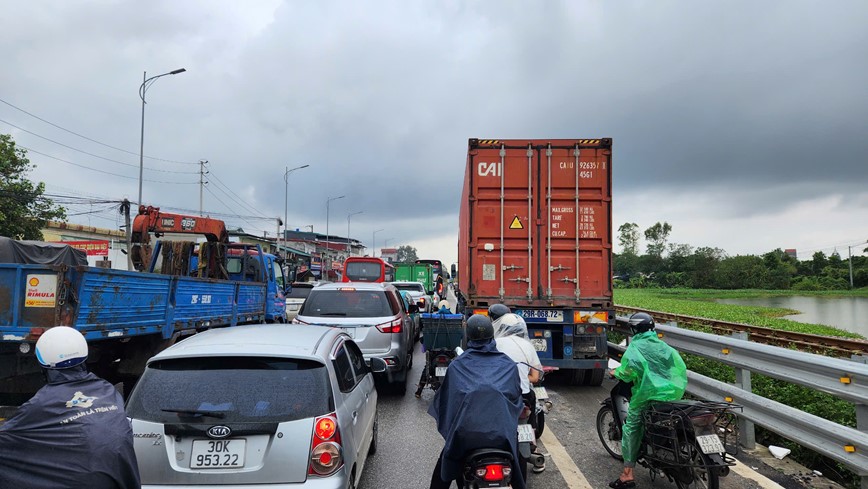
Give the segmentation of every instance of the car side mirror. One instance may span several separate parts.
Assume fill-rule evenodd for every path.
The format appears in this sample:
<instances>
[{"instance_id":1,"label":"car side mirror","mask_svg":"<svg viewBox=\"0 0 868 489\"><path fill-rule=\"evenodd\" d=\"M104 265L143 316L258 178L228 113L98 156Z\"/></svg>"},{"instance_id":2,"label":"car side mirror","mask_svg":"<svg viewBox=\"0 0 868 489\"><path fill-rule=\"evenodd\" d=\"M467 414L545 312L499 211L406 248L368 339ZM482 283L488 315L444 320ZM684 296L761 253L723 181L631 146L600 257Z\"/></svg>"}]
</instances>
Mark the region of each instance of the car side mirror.
<instances>
[{"instance_id":1,"label":"car side mirror","mask_svg":"<svg viewBox=\"0 0 868 489\"><path fill-rule=\"evenodd\" d=\"M420 310L424 308L425 307L425 303L424 301L420 301L416 303L416 305Z\"/></svg>"},{"instance_id":2,"label":"car side mirror","mask_svg":"<svg viewBox=\"0 0 868 489\"><path fill-rule=\"evenodd\" d=\"M408 312L412 314L417 313L420 311L419 306L416 304L411 304L408 309Z\"/></svg>"},{"instance_id":3,"label":"car side mirror","mask_svg":"<svg viewBox=\"0 0 868 489\"><path fill-rule=\"evenodd\" d=\"M382 358L372 357L370 363L370 369L372 373L381 373L386 372L386 367L387 369L386 363Z\"/></svg>"}]
</instances>

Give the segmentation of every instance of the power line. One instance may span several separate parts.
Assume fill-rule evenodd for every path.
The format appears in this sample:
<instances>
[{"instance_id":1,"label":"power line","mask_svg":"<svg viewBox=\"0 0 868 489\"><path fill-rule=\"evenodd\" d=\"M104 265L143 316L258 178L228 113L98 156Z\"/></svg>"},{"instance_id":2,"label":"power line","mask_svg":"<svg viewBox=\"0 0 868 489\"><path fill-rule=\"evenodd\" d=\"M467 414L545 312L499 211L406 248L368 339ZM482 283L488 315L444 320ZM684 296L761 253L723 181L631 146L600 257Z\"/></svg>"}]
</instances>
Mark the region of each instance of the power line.
<instances>
[{"instance_id":1,"label":"power line","mask_svg":"<svg viewBox=\"0 0 868 489\"><path fill-rule=\"evenodd\" d=\"M103 146L119 151L137 156L140 154L135 152L134 152L110 145L83 135L65 128L31 113L0 98L0 102L9 106L34 118L52 126L74 135ZM192 165L198 165L198 163L188 162L154 157L145 155L144 158L172 163Z\"/></svg>"},{"instance_id":2,"label":"power line","mask_svg":"<svg viewBox=\"0 0 868 489\"><path fill-rule=\"evenodd\" d=\"M54 140L40 135L4 120L0 119L1 122L27 133L42 139L75 151L97 158L122 165L136 168L140 165L123 162L102 156L79 149ZM176 171L150 168L146 168L144 170L160 172L182 174L199 174L196 172Z\"/></svg>"},{"instance_id":3,"label":"power line","mask_svg":"<svg viewBox=\"0 0 868 489\"><path fill-rule=\"evenodd\" d=\"M28 151L75 166L105 174L133 180L138 180L138 178L114 173L99 169L86 166L63 159L26 147L18 145L20 147ZM198 182L174 182L143 179L145 181L153 183L170 184L181 184L198 185Z\"/></svg>"},{"instance_id":4,"label":"power line","mask_svg":"<svg viewBox=\"0 0 868 489\"><path fill-rule=\"evenodd\" d=\"M231 208L225 204L222 200L207 187L205 187L205 190L210 194L219 202L226 207L226 208L231 210ZM254 225L242 217L241 216L237 216L247 223L252 227L254 226Z\"/></svg>"},{"instance_id":5,"label":"power line","mask_svg":"<svg viewBox=\"0 0 868 489\"><path fill-rule=\"evenodd\" d=\"M239 196L228 186L220 180L218 176L214 173L212 167L211 171L211 175L220 185L228 190L233 195L239 199L235 202L242 206L247 207L247 210L251 210L252 212L257 213L265 217L264 214L260 213L255 207L249 204L245 201ZM230 196L230 199L234 200L236 199L232 199Z\"/></svg>"}]
</instances>

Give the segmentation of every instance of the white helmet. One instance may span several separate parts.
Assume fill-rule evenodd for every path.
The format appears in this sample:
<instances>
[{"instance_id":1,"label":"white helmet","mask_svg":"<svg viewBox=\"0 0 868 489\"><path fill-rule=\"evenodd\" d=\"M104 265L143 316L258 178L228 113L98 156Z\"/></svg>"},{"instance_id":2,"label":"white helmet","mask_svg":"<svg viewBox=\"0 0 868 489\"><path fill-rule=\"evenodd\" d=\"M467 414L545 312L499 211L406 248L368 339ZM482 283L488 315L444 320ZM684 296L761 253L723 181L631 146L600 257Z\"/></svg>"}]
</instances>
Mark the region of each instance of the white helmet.
<instances>
[{"instance_id":1,"label":"white helmet","mask_svg":"<svg viewBox=\"0 0 868 489\"><path fill-rule=\"evenodd\" d=\"M41 335L36 344L35 353L37 360L43 367L51 369L63 369L72 367L82 364L88 357L88 345L83 335L75 329L67 326L54 326Z\"/></svg>"},{"instance_id":2,"label":"white helmet","mask_svg":"<svg viewBox=\"0 0 868 489\"><path fill-rule=\"evenodd\" d=\"M446 307L447 309L451 306L450 305L448 301L444 299L445 300L441 300L438 305L438 308L441 308Z\"/></svg>"},{"instance_id":3,"label":"white helmet","mask_svg":"<svg viewBox=\"0 0 868 489\"><path fill-rule=\"evenodd\" d=\"M508 313L500 317L493 322L496 338L514 335L528 339L527 325L522 317L514 313Z\"/></svg>"}]
</instances>

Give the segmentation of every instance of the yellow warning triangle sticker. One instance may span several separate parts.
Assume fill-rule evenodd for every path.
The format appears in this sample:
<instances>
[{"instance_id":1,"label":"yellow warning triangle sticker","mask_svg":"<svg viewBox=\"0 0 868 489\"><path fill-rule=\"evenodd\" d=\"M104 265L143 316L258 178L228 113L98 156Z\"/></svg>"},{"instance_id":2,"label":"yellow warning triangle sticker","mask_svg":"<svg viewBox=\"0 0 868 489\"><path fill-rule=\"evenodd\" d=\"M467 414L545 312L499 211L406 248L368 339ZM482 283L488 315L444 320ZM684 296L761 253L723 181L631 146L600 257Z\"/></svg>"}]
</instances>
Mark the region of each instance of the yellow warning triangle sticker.
<instances>
[{"instance_id":1,"label":"yellow warning triangle sticker","mask_svg":"<svg viewBox=\"0 0 868 489\"><path fill-rule=\"evenodd\" d=\"M523 226L518 216L516 215L509 226L509 229L523 229Z\"/></svg>"}]
</instances>

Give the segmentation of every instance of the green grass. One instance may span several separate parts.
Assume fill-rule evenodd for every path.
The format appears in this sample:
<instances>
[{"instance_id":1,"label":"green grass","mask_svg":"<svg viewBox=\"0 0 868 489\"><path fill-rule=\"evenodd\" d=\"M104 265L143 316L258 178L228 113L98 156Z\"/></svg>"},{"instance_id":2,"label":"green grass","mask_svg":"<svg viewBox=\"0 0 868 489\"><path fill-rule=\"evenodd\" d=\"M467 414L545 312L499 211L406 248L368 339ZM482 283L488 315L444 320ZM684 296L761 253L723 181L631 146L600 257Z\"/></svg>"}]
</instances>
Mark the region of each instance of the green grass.
<instances>
[{"instance_id":1,"label":"green grass","mask_svg":"<svg viewBox=\"0 0 868 489\"><path fill-rule=\"evenodd\" d=\"M803 323L780 318L783 316L798 313L790 309L749 306L715 303L713 299L728 299L806 295L832 297L839 296L868 296L868 290L862 289L850 291L825 291L805 293L793 291L677 289L615 289L614 294L615 303L620 305L671 313L766 327L781 330L829 336L851 338L863 338L863 336L826 325Z\"/></svg>"}]
</instances>

